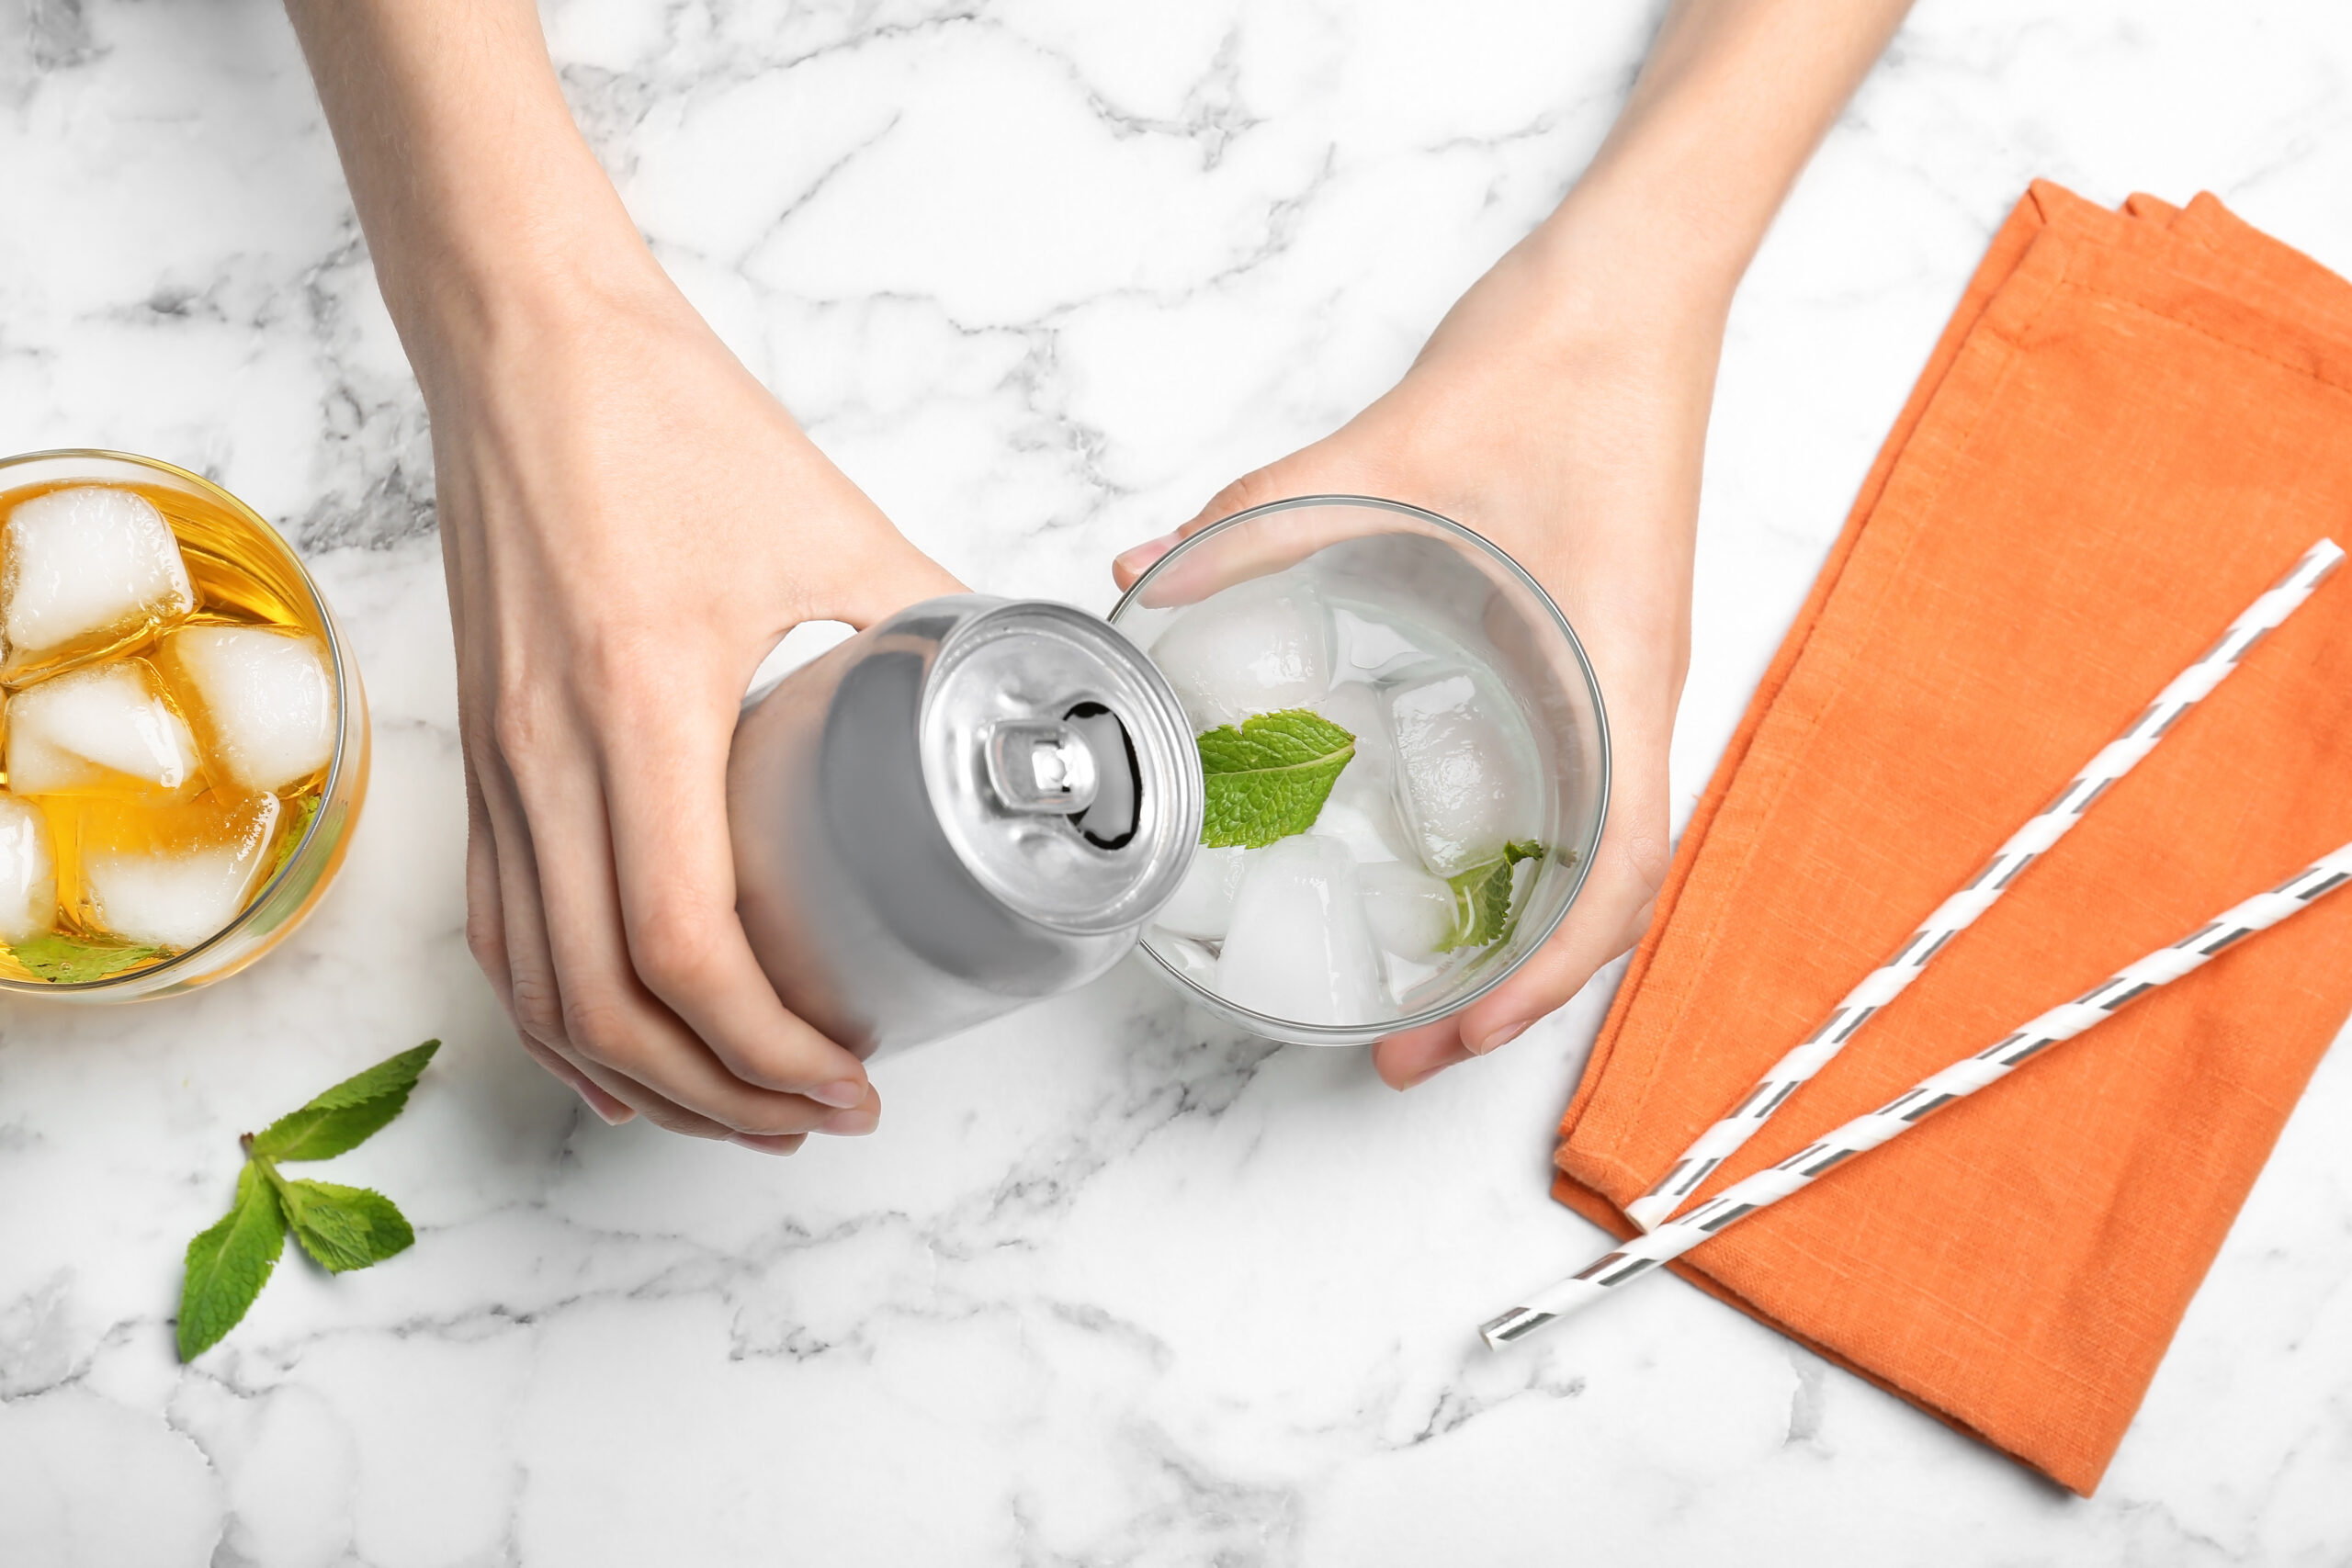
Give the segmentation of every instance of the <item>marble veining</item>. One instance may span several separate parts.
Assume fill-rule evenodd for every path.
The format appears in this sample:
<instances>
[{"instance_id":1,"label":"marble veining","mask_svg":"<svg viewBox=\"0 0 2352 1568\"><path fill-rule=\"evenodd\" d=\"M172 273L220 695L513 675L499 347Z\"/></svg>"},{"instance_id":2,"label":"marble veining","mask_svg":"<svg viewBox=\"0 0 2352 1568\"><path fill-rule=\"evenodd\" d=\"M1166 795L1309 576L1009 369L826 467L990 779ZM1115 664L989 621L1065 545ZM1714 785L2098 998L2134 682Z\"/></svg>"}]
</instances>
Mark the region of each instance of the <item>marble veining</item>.
<instances>
[{"instance_id":1,"label":"marble veining","mask_svg":"<svg viewBox=\"0 0 2352 1568\"><path fill-rule=\"evenodd\" d=\"M267 0L0 0L0 448L113 445L197 467L249 498L304 550L345 618L375 703L376 786L342 883L300 936L262 966L197 998L121 1012L0 1006L0 1564L878 1563L1342 1565L1583 1562L2335 1563L2351 1555L2351 1060L2324 1065L2194 1308L2099 1497L2076 1501L1686 1288L1668 1282L1505 1357L1485 1352L1472 1327L1594 1239L1544 1193L1551 1134L1617 974L1500 1055L1398 1098L1352 1053L1270 1048L1185 1009L1139 968L956 1043L881 1064L883 1131L776 1162L593 1121L516 1051L461 942L462 796L425 423L289 31ZM1369 0L552 1L546 18L571 102L662 258L736 349L911 536L976 585L1108 605L1112 551L1187 515L1225 479L1325 432L1391 381L1451 299L1558 197L1605 131L1655 20L1655 4ZM2035 175L2103 199L2205 189L2339 270L2352 268L2352 22L2332 5L1927 0L1797 189L1734 311L1708 457L1692 674L1675 748L1677 807L1695 798L1991 229ZM291 1262L222 1348L183 1370L169 1350L181 1247L225 1204L243 1132L356 1066L432 1033L450 1042L401 1123L326 1173L393 1193L422 1235L393 1265L332 1281Z\"/></svg>"}]
</instances>

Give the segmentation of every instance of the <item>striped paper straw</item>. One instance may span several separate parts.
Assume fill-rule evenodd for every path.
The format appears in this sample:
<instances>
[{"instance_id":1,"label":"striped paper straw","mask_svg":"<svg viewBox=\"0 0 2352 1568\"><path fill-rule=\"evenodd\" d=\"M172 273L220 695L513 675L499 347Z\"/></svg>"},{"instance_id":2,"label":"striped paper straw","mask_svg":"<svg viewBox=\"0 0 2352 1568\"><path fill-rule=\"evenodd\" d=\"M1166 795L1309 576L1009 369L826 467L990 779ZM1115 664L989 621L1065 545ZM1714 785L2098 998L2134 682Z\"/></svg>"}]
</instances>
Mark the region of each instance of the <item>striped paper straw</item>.
<instances>
[{"instance_id":1,"label":"striped paper straw","mask_svg":"<svg viewBox=\"0 0 2352 1568\"><path fill-rule=\"evenodd\" d=\"M1845 1124L1785 1160L1736 1182L1703 1205L1611 1250L1581 1270L1482 1325L1482 1337L1498 1349L1643 1276L1757 1211L1802 1190L1841 1163L1897 1136L1937 1111L1998 1080L2048 1047L2089 1029L2126 1004L2201 966L2240 940L2287 919L2352 878L2352 844L2346 844L2278 886L2231 908L2178 942L2139 959L2078 998L2051 1010L1989 1047L1928 1077L1894 1100Z\"/></svg>"},{"instance_id":2,"label":"striped paper straw","mask_svg":"<svg viewBox=\"0 0 2352 1568\"><path fill-rule=\"evenodd\" d=\"M1658 1225L1779 1110L1793 1091L1832 1061L1869 1018L1900 994L1947 944L1996 902L2030 863L2061 840L2097 798L2143 759L2183 716L2230 674L2261 638L2285 620L2345 558L2345 551L2324 537L2311 547L2281 580L2249 605L2213 646L2173 680L2121 735L2103 748L2045 807L2018 829L1965 886L1944 901L1893 955L1853 987L1828 1017L1769 1070L1733 1109L1701 1135L1647 1192L1625 1207L1626 1215L1643 1231Z\"/></svg>"}]
</instances>

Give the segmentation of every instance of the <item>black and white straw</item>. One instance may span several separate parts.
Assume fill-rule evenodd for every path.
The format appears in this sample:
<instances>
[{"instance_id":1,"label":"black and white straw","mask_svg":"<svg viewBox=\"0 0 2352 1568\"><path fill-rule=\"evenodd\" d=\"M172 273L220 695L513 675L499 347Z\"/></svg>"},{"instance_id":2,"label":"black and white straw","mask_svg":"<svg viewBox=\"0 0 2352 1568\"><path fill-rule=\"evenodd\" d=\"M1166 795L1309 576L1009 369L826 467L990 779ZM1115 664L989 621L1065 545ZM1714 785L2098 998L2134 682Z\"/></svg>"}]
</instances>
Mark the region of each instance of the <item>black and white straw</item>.
<instances>
[{"instance_id":1,"label":"black and white straw","mask_svg":"<svg viewBox=\"0 0 2352 1568\"><path fill-rule=\"evenodd\" d=\"M2352 844L2346 844L2272 888L2229 909L2179 941L2134 962L2081 996L2051 1010L1984 1050L1944 1068L1890 1102L1843 1125L1781 1163L1754 1173L1689 1213L1619 1246L1575 1274L1482 1325L1482 1337L1498 1349L1654 1270L1733 1224L1801 1190L1849 1159L1895 1138L1934 1112L2000 1079L2052 1045L2095 1026L2128 1003L2201 966L2248 935L2277 924L2352 879Z\"/></svg>"},{"instance_id":2,"label":"black and white straw","mask_svg":"<svg viewBox=\"0 0 2352 1568\"><path fill-rule=\"evenodd\" d=\"M1771 1116L1797 1089L1832 1061L1869 1019L1903 991L1949 942L1998 900L2030 864L2057 843L2097 799L2154 749L2183 716L2213 690L2263 637L2290 616L2342 562L2346 553L2330 539L2314 544L2280 581L2249 605L2213 646L2173 680L2120 736L2102 749L2049 804L2019 828L1966 885L1943 902L1888 960L1856 985L1826 1019L1770 1069L1735 1107L1700 1136L1645 1194L1626 1206L1627 1216L1644 1231L1660 1224Z\"/></svg>"}]
</instances>

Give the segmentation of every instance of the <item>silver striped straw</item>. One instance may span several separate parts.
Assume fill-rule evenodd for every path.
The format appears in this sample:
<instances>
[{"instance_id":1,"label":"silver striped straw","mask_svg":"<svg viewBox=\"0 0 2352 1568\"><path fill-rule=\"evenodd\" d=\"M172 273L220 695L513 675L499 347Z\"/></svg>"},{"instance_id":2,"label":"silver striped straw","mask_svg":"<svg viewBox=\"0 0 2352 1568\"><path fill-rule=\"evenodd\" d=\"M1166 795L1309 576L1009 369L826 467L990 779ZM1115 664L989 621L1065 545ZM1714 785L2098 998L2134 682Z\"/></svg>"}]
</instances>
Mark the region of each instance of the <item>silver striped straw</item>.
<instances>
[{"instance_id":1,"label":"silver striped straw","mask_svg":"<svg viewBox=\"0 0 2352 1568\"><path fill-rule=\"evenodd\" d=\"M2352 878L2352 844L2346 844L2276 886L2229 909L2180 941L2133 962L2082 996L2051 1010L1989 1047L1940 1070L1892 1101L1843 1125L1789 1158L1738 1181L1702 1205L1611 1250L1579 1271L1482 1325L1481 1336L1497 1349L1600 1299L1768 1205L1802 1190L1852 1156L1886 1143L1941 1109L1997 1081L2051 1045L2090 1029L2126 1004L2200 967L2236 942L2300 911Z\"/></svg>"},{"instance_id":2,"label":"silver striped straw","mask_svg":"<svg viewBox=\"0 0 2352 1568\"><path fill-rule=\"evenodd\" d=\"M2261 638L2296 611L2345 558L2345 550L2324 537L2309 548L2290 570L2237 617L2216 643L2172 681L2119 737L2103 748L2045 807L2021 826L1964 886L1946 899L1888 960L1856 985L1825 1021L1771 1067L1733 1109L1699 1136L1649 1190L1624 1209L1634 1224L1646 1232L1665 1221L1804 1084L1835 1058L1871 1016L1896 998L1943 948L1999 899L2029 864L2058 842L2103 793L2143 759L2183 716L2233 671Z\"/></svg>"}]
</instances>

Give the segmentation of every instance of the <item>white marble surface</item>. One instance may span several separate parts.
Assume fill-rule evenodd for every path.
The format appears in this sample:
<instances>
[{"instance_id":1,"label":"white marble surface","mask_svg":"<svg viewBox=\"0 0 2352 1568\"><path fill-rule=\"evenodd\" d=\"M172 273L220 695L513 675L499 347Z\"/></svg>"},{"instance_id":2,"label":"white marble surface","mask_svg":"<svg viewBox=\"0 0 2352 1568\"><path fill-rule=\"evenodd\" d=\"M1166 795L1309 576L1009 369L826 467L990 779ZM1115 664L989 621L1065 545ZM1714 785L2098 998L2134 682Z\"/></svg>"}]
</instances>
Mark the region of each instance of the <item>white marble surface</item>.
<instances>
[{"instance_id":1,"label":"white marble surface","mask_svg":"<svg viewBox=\"0 0 2352 1568\"><path fill-rule=\"evenodd\" d=\"M1605 1002L1605 984L1501 1055L1398 1098L1354 1054L1272 1049L1225 1033L1136 972L956 1043L883 1064L884 1130L780 1162L594 1122L517 1052L460 942L461 795L424 423L286 23L266 0L4 0L0 16L0 448L107 444L212 471L298 539L344 613L376 701L376 787L341 886L288 951L204 996L127 1011L0 1008L0 1562L4 1564L1377 1564L1577 1562L2338 1563L2352 1556L2351 1059L2324 1066L2201 1295L2099 1497L2076 1501L1675 1282L1501 1359L1470 1327L1593 1238L1544 1195L1550 1134ZM918 540L978 585L1109 604L1108 555L1187 513L1223 479L1322 432L1389 382L1451 297L1549 205L1596 144L1631 73L1655 6L1525 0L559 0L548 23L575 104L663 258L747 359ZM1676 756L1679 803L1696 794L1986 236L2033 175L2106 200L2206 188L2339 269L2352 268L2352 19L2337 6L1928 1L1819 156L1753 272L1733 322L1709 458L1694 669ZM402 1122L338 1168L398 1197L422 1236L395 1264L334 1281L289 1264L223 1348L182 1370L169 1348L180 1248L226 1201L243 1131L356 1066L431 1033L451 1042Z\"/></svg>"}]
</instances>

